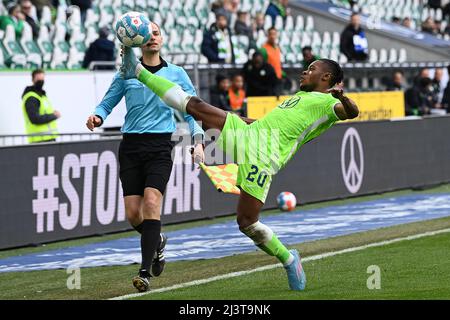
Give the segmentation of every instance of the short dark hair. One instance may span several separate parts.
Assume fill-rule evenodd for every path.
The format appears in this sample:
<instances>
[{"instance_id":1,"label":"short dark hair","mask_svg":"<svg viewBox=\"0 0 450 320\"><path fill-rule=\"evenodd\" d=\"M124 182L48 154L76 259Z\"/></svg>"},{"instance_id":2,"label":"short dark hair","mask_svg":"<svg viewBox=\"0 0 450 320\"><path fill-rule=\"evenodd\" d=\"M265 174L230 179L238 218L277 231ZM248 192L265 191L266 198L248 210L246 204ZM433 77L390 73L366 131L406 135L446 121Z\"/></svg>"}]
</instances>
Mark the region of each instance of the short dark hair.
<instances>
[{"instance_id":1,"label":"short dark hair","mask_svg":"<svg viewBox=\"0 0 450 320\"><path fill-rule=\"evenodd\" d=\"M304 46L302 49L302 53L305 51L309 51L307 50L312 51L312 47L310 46Z\"/></svg>"},{"instance_id":2,"label":"short dark hair","mask_svg":"<svg viewBox=\"0 0 450 320\"><path fill-rule=\"evenodd\" d=\"M339 64L333 60L329 59L321 58L323 59L317 59L327 65L326 66L331 74L330 87L332 87L337 84L343 81L343 71Z\"/></svg>"},{"instance_id":3,"label":"short dark hair","mask_svg":"<svg viewBox=\"0 0 450 320\"><path fill-rule=\"evenodd\" d=\"M9 2L11 3L8 3L6 7L7 9L8 15L13 15L11 14L15 11L14 10L20 7L18 3L14 2Z\"/></svg>"},{"instance_id":4,"label":"short dark hair","mask_svg":"<svg viewBox=\"0 0 450 320\"><path fill-rule=\"evenodd\" d=\"M271 27L267 30L268 34L270 31L274 31L278 32L278 30L273 26Z\"/></svg>"},{"instance_id":5,"label":"short dark hair","mask_svg":"<svg viewBox=\"0 0 450 320\"><path fill-rule=\"evenodd\" d=\"M45 73L43 69L36 69L32 71L32 79L34 79L34 77L38 74Z\"/></svg>"}]
</instances>

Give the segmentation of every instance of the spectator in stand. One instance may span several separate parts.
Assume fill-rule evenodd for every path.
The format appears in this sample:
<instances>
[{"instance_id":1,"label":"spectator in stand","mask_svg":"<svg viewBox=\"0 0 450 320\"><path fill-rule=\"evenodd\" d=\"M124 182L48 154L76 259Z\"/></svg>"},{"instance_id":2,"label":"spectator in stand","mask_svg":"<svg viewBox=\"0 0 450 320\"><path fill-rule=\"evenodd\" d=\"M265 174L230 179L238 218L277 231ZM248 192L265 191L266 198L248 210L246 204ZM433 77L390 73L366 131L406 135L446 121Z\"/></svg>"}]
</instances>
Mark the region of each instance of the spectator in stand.
<instances>
[{"instance_id":1,"label":"spectator in stand","mask_svg":"<svg viewBox=\"0 0 450 320\"><path fill-rule=\"evenodd\" d=\"M223 5L224 9L230 12L232 13L230 14L237 14L237 13L239 9L240 4L240 0L223 0Z\"/></svg>"},{"instance_id":2,"label":"spectator in stand","mask_svg":"<svg viewBox=\"0 0 450 320\"><path fill-rule=\"evenodd\" d=\"M225 76L218 74L216 77L216 82L215 86L210 89L210 103L215 106L223 110L228 111L232 110L229 102L228 91L230 87L230 79Z\"/></svg>"},{"instance_id":3,"label":"spectator in stand","mask_svg":"<svg viewBox=\"0 0 450 320\"><path fill-rule=\"evenodd\" d=\"M214 13L217 14L217 10L218 11L226 15L227 21L230 22L233 14L236 14L238 10L240 2L239 0L219 0L212 3L211 8Z\"/></svg>"},{"instance_id":4,"label":"spectator in stand","mask_svg":"<svg viewBox=\"0 0 450 320\"><path fill-rule=\"evenodd\" d=\"M228 25L226 14L223 9L218 10L216 12L216 22L212 24L210 28L204 32L203 39L201 46L201 53L208 58L208 61L214 63L234 63L235 59L233 45L231 39L231 31Z\"/></svg>"},{"instance_id":5,"label":"spectator in stand","mask_svg":"<svg viewBox=\"0 0 450 320\"><path fill-rule=\"evenodd\" d=\"M360 25L360 15L354 12L351 16L351 20L349 25L344 29L341 35L340 44L340 49L343 54L347 57L348 61L352 62L357 61L363 61L367 60L368 56L368 42L364 31Z\"/></svg>"},{"instance_id":6,"label":"spectator in stand","mask_svg":"<svg viewBox=\"0 0 450 320\"><path fill-rule=\"evenodd\" d=\"M424 32L431 34L437 34L437 28L435 23L432 17L428 17L422 24L421 26L421 30Z\"/></svg>"},{"instance_id":7,"label":"spectator in stand","mask_svg":"<svg viewBox=\"0 0 450 320\"><path fill-rule=\"evenodd\" d=\"M265 62L262 54L257 50L253 55L251 60L246 63L243 68L243 72L244 80L246 84L246 93L248 97L253 96L272 96L275 94L274 89L277 83L277 79L275 71L271 65Z\"/></svg>"},{"instance_id":8,"label":"spectator in stand","mask_svg":"<svg viewBox=\"0 0 450 320\"><path fill-rule=\"evenodd\" d=\"M71 4L74 5L78 6L80 8L81 22L84 26L84 24L86 17L87 10L91 8L92 6L92 0L71 0Z\"/></svg>"},{"instance_id":9,"label":"spectator in stand","mask_svg":"<svg viewBox=\"0 0 450 320\"><path fill-rule=\"evenodd\" d=\"M285 75L282 69L281 56L281 50L278 44L278 31L272 26L268 31L267 42L262 46L261 51L265 61L273 67L275 71L276 76L278 80L275 89L275 95L279 96L281 93L283 83L283 79Z\"/></svg>"},{"instance_id":10,"label":"spectator in stand","mask_svg":"<svg viewBox=\"0 0 450 320\"><path fill-rule=\"evenodd\" d=\"M39 23L35 21L31 15L32 4L30 0L23 0L20 2L21 10L25 18L25 21L29 24L32 29L33 39L35 40L38 38L39 34Z\"/></svg>"},{"instance_id":11,"label":"spectator in stand","mask_svg":"<svg viewBox=\"0 0 450 320\"><path fill-rule=\"evenodd\" d=\"M442 8L442 5L441 0L428 0L427 5L430 9L431 8L435 9Z\"/></svg>"},{"instance_id":12,"label":"spectator in stand","mask_svg":"<svg viewBox=\"0 0 450 320\"><path fill-rule=\"evenodd\" d=\"M421 79L426 78L430 78L430 72L428 68L422 68L417 76L414 78L413 83L415 85L417 85Z\"/></svg>"},{"instance_id":13,"label":"spectator in stand","mask_svg":"<svg viewBox=\"0 0 450 320\"><path fill-rule=\"evenodd\" d=\"M396 70L393 75L391 82L388 86L386 90L389 91L405 91L406 87L404 78L404 74L403 71L399 70Z\"/></svg>"},{"instance_id":14,"label":"spectator in stand","mask_svg":"<svg viewBox=\"0 0 450 320\"><path fill-rule=\"evenodd\" d=\"M392 23L400 25L401 23L401 19L399 17L393 16L395 17L392 17L391 21Z\"/></svg>"},{"instance_id":15,"label":"spectator in stand","mask_svg":"<svg viewBox=\"0 0 450 320\"><path fill-rule=\"evenodd\" d=\"M245 35L249 37L249 39L253 38L252 33L252 29L248 24L248 12L244 11L239 11L237 15L237 19L235 23L234 30L236 35Z\"/></svg>"},{"instance_id":16,"label":"spectator in stand","mask_svg":"<svg viewBox=\"0 0 450 320\"><path fill-rule=\"evenodd\" d=\"M450 2L446 4L443 8L443 17L445 20L448 16L450 19Z\"/></svg>"},{"instance_id":17,"label":"spectator in stand","mask_svg":"<svg viewBox=\"0 0 450 320\"><path fill-rule=\"evenodd\" d=\"M229 102L232 112L233 112L241 116L246 116L246 94L244 88L244 80L242 74L234 74L231 79L231 85L228 91Z\"/></svg>"},{"instance_id":18,"label":"spectator in stand","mask_svg":"<svg viewBox=\"0 0 450 320\"><path fill-rule=\"evenodd\" d=\"M402 25L407 28L412 29L413 29L412 27L412 23L410 18L409 17L405 17L402 22Z\"/></svg>"},{"instance_id":19,"label":"spectator in stand","mask_svg":"<svg viewBox=\"0 0 450 320\"><path fill-rule=\"evenodd\" d=\"M5 31L8 25L10 25L14 28L15 32L16 40L20 40L23 31L25 18L24 14L21 11L20 7L17 3L13 2L12 2L7 5L8 16L4 16L2 20L0 20L0 30L4 30Z\"/></svg>"},{"instance_id":20,"label":"spectator in stand","mask_svg":"<svg viewBox=\"0 0 450 320\"><path fill-rule=\"evenodd\" d=\"M115 47L114 42L108 39L109 31L108 27L104 27L99 30L99 38L92 42L86 52L82 65L83 68L89 68L90 63L93 61L115 61ZM110 66L99 66L94 69L96 70L109 70L116 69L114 65Z\"/></svg>"},{"instance_id":21,"label":"spectator in stand","mask_svg":"<svg viewBox=\"0 0 450 320\"><path fill-rule=\"evenodd\" d=\"M265 22L265 18L264 14L260 13L256 13L253 23L253 31L255 35L256 36L259 31L260 30L262 30L265 34L266 32L264 26Z\"/></svg>"},{"instance_id":22,"label":"spectator in stand","mask_svg":"<svg viewBox=\"0 0 450 320\"><path fill-rule=\"evenodd\" d=\"M321 58L319 56L312 53L312 47L310 46L306 46L302 48L303 62L302 60L303 70L307 70L310 64L315 61Z\"/></svg>"},{"instance_id":23,"label":"spectator in stand","mask_svg":"<svg viewBox=\"0 0 450 320\"><path fill-rule=\"evenodd\" d=\"M416 85L406 90L405 95L405 114L408 115L419 115L419 116L431 114L431 109L435 108L435 104L433 92L432 81L430 78L421 78Z\"/></svg>"},{"instance_id":24,"label":"spectator in stand","mask_svg":"<svg viewBox=\"0 0 450 320\"><path fill-rule=\"evenodd\" d=\"M272 19L272 26L274 26L275 22L277 16L281 16L284 21L286 18L288 14L289 16L288 4L289 0L272 0L266 10L265 15L269 15Z\"/></svg>"},{"instance_id":25,"label":"spectator in stand","mask_svg":"<svg viewBox=\"0 0 450 320\"><path fill-rule=\"evenodd\" d=\"M48 6L51 10L52 9L55 7L57 7L58 3L53 2L55 1L47 0L31 0L32 4L36 7L37 15L38 19L41 19L42 11L42 10L44 6ZM54 3L55 5L55 6L53 5Z\"/></svg>"},{"instance_id":26,"label":"spectator in stand","mask_svg":"<svg viewBox=\"0 0 450 320\"><path fill-rule=\"evenodd\" d=\"M449 79L445 88L444 91L441 103L442 108L446 109L447 113L450 113L450 79ZM450 65L447 66L448 73L450 76Z\"/></svg>"}]
</instances>

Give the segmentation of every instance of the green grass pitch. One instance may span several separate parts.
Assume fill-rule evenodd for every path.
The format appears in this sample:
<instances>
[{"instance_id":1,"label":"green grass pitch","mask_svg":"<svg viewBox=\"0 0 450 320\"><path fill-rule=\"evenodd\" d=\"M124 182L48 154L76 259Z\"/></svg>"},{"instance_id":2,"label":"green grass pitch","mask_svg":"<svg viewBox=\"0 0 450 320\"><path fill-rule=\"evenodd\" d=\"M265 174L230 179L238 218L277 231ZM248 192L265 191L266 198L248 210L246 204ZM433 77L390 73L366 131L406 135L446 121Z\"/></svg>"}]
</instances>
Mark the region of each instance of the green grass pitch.
<instances>
[{"instance_id":1,"label":"green grass pitch","mask_svg":"<svg viewBox=\"0 0 450 320\"><path fill-rule=\"evenodd\" d=\"M308 280L307 289L303 292L292 292L288 288L285 272L281 267L237 277L159 293L151 293L133 299L191 299L195 300L218 299L416 299L450 299L450 233L442 233L437 235L380 246L306 262L304 266ZM67 281L69 276L65 270L0 273L0 299L106 299L136 293L131 284L131 279L136 273L138 265L130 265L81 269L81 290L68 290ZM151 289L164 288L193 281L274 264L276 260L260 251L216 259L189 261L168 262L164 273L159 277L151 280ZM401 225L290 246L299 249L303 257L309 257L315 255L426 232L450 228L450 217ZM62 247L112 239L137 234L127 233L50 244L44 247L19 249L0 252L0 257L37 252ZM304 208L342 204L408 193L412 191L403 191L396 193L336 201L306 206ZM380 270L380 289L367 289L367 280L372 274L367 273L368 266L378 266ZM212 223L208 221L165 227L166 231L194 225ZM429 192L450 192L449 185L426 191ZM233 216L211 221L214 222L234 219ZM273 211L265 214L277 214Z\"/></svg>"}]
</instances>

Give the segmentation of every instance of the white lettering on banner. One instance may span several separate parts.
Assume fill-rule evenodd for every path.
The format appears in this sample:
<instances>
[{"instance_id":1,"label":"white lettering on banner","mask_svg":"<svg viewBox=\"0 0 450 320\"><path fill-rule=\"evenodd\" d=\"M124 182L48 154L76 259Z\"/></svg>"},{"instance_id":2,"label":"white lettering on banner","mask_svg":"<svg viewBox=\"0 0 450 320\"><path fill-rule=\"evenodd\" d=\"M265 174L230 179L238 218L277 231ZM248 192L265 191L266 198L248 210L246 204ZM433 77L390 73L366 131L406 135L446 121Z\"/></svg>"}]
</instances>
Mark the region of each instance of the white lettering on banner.
<instances>
[{"instance_id":1,"label":"white lettering on banner","mask_svg":"<svg viewBox=\"0 0 450 320\"><path fill-rule=\"evenodd\" d=\"M66 230L73 230L78 223L80 212L80 203L78 194L75 188L71 182L71 177L76 179L80 178L80 164L78 156L74 154L67 154L64 158L61 171L61 182L63 190L67 197L70 203L70 212L69 212L67 203L60 203L59 208L59 221L62 228Z\"/></svg>"},{"instance_id":2,"label":"white lettering on banner","mask_svg":"<svg viewBox=\"0 0 450 320\"><path fill-rule=\"evenodd\" d=\"M56 218L62 230L74 230L77 226L90 227L96 222L102 225L108 225L114 222L122 222L126 220L122 188L118 173L118 166L115 154L108 150L101 153L85 153L78 155L71 153L66 154L62 160L60 175L55 172L56 165L54 156L44 157L38 157L37 166L37 175L32 178L33 189L36 193L36 198L32 200L32 211L36 216L36 233L51 232L55 230L54 222ZM167 215L174 212L172 205L175 200L176 213L189 212L193 210L201 210L200 196L201 192L200 177L200 169L193 165L190 154L181 147L174 147L175 157L185 157L184 161L174 161L171 176L168 183L163 202L164 206L163 212ZM60 186L62 192L58 193ZM59 181L61 177L61 186Z\"/></svg>"},{"instance_id":3,"label":"white lettering on banner","mask_svg":"<svg viewBox=\"0 0 450 320\"><path fill-rule=\"evenodd\" d=\"M98 221L103 225L109 225L114 219L116 208L115 204L116 196L117 166L117 162L114 154L110 151L105 151L100 155L98 166L97 193L96 209ZM108 178L108 188L106 188L107 168L109 173ZM106 201L106 207L104 206Z\"/></svg>"},{"instance_id":4,"label":"white lettering on banner","mask_svg":"<svg viewBox=\"0 0 450 320\"><path fill-rule=\"evenodd\" d=\"M37 198L32 201L33 213L36 214L36 230L38 234L44 232L44 222L46 214L47 216L47 226L46 231L54 231L54 212L58 210L59 204L58 205L59 199L54 194L55 190L59 187L58 175L55 174L55 164L54 157L48 157L47 162L47 173L45 173L45 165L46 157L38 157L38 174L32 178L33 191L37 191Z\"/></svg>"},{"instance_id":5,"label":"white lettering on banner","mask_svg":"<svg viewBox=\"0 0 450 320\"><path fill-rule=\"evenodd\" d=\"M193 210L201 210L200 199L201 190L200 187L200 181L199 177L200 171L198 168L193 168L191 158L189 152L183 152L183 148L180 146L176 146L173 151L174 157L174 163L170 177L166 187L163 212L164 215L169 215L173 213L173 203L175 200L176 213L188 212L191 211L191 202ZM184 161L176 161L177 157L182 157L185 155Z\"/></svg>"},{"instance_id":6,"label":"white lettering on banner","mask_svg":"<svg viewBox=\"0 0 450 320\"><path fill-rule=\"evenodd\" d=\"M36 232L41 233L54 231L55 211L61 228L65 230L74 230L81 221L82 226L92 226L91 215L92 201L96 200L96 217L98 222L103 225L107 225L113 222L117 211L117 222L125 221L125 213L121 185L117 175L117 160L114 153L108 150L102 153L89 153L77 155L72 153L67 154L62 160L61 173L61 188L69 203L59 202L60 198L54 196L59 187L59 175L55 173L55 157L38 157L37 176L32 177L33 190L37 192L37 196L32 202L33 212L36 216ZM75 180L80 179L83 171L84 173L82 198L80 202L79 194L74 185ZM95 173L96 179L94 199L92 193ZM80 203L82 203L82 216L80 221L81 210Z\"/></svg>"},{"instance_id":7,"label":"white lettering on banner","mask_svg":"<svg viewBox=\"0 0 450 320\"><path fill-rule=\"evenodd\" d=\"M98 153L89 153L87 154L81 154L80 159L80 163L84 170L83 198L82 221L83 226L91 226L91 202L93 178L93 167L97 165L98 161Z\"/></svg>"}]
</instances>

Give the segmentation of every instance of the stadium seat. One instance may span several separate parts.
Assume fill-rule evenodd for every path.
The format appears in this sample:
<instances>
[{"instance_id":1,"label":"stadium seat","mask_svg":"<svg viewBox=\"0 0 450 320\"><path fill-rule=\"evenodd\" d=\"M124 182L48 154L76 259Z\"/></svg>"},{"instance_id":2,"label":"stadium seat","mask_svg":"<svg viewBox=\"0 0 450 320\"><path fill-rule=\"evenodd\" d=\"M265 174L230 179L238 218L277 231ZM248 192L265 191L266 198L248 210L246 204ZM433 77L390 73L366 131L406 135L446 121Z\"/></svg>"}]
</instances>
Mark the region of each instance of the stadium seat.
<instances>
[{"instance_id":1,"label":"stadium seat","mask_svg":"<svg viewBox=\"0 0 450 320\"><path fill-rule=\"evenodd\" d=\"M277 16L275 20L275 25L274 27L279 31L283 30L284 29L283 22L283 18L281 16Z\"/></svg>"},{"instance_id":2,"label":"stadium seat","mask_svg":"<svg viewBox=\"0 0 450 320\"><path fill-rule=\"evenodd\" d=\"M372 48L369 51L369 61L370 63L374 63L378 62L378 54L376 49Z\"/></svg>"},{"instance_id":3,"label":"stadium seat","mask_svg":"<svg viewBox=\"0 0 450 320\"><path fill-rule=\"evenodd\" d=\"M52 20L51 11L49 7L48 6L44 6L42 9L41 17L40 21L40 25L41 27L45 26L48 28L52 28L53 24L52 25Z\"/></svg>"},{"instance_id":4,"label":"stadium seat","mask_svg":"<svg viewBox=\"0 0 450 320\"><path fill-rule=\"evenodd\" d=\"M390 63L394 63L398 62L398 57L397 50L395 48L391 48L389 51L389 57L388 62Z\"/></svg>"},{"instance_id":5,"label":"stadium seat","mask_svg":"<svg viewBox=\"0 0 450 320\"><path fill-rule=\"evenodd\" d=\"M348 62L348 60L346 56L342 53L340 53L339 56L339 61L338 59L339 64L344 64Z\"/></svg>"},{"instance_id":6,"label":"stadium seat","mask_svg":"<svg viewBox=\"0 0 450 320\"><path fill-rule=\"evenodd\" d=\"M0 69L6 68L4 56L3 46L0 43Z\"/></svg>"},{"instance_id":7,"label":"stadium seat","mask_svg":"<svg viewBox=\"0 0 450 320\"><path fill-rule=\"evenodd\" d=\"M308 31L313 31L314 29L314 20L312 16L308 15L306 18L305 30Z\"/></svg>"},{"instance_id":8,"label":"stadium seat","mask_svg":"<svg viewBox=\"0 0 450 320\"><path fill-rule=\"evenodd\" d=\"M80 10L78 6L70 6L69 8L71 11L72 12L70 16L67 20L67 24L70 31L71 34L73 29L74 30L80 31L81 27L82 27Z\"/></svg>"},{"instance_id":9,"label":"stadium seat","mask_svg":"<svg viewBox=\"0 0 450 320\"><path fill-rule=\"evenodd\" d=\"M284 25L284 30L290 32L294 30L294 21L292 16L290 15L286 17L285 26Z\"/></svg>"},{"instance_id":10,"label":"stadium seat","mask_svg":"<svg viewBox=\"0 0 450 320\"><path fill-rule=\"evenodd\" d=\"M6 61L6 65L9 65L10 68L27 68L27 61L25 53L18 42L16 40L14 27L11 25L7 25L2 43L5 49L7 56Z\"/></svg>"},{"instance_id":11,"label":"stadium seat","mask_svg":"<svg viewBox=\"0 0 450 320\"><path fill-rule=\"evenodd\" d=\"M296 17L294 30L297 32L302 31L304 31L305 27L304 24L304 20L303 16L299 15Z\"/></svg>"},{"instance_id":12,"label":"stadium seat","mask_svg":"<svg viewBox=\"0 0 450 320\"><path fill-rule=\"evenodd\" d=\"M265 16L264 29L267 30L271 27L272 27L272 18L269 16L267 15Z\"/></svg>"},{"instance_id":13,"label":"stadium seat","mask_svg":"<svg viewBox=\"0 0 450 320\"><path fill-rule=\"evenodd\" d=\"M386 49L385 48L381 48L379 51L379 55L378 62L380 63L384 63L388 62L388 53Z\"/></svg>"},{"instance_id":14,"label":"stadium seat","mask_svg":"<svg viewBox=\"0 0 450 320\"><path fill-rule=\"evenodd\" d=\"M407 61L407 52L405 48L401 48L399 51L398 62L401 63L402 63Z\"/></svg>"},{"instance_id":15,"label":"stadium seat","mask_svg":"<svg viewBox=\"0 0 450 320\"><path fill-rule=\"evenodd\" d=\"M306 46L311 46L312 42L311 37L310 38L309 33L305 32L303 33L302 34L302 38L301 43L303 47Z\"/></svg>"},{"instance_id":16,"label":"stadium seat","mask_svg":"<svg viewBox=\"0 0 450 320\"><path fill-rule=\"evenodd\" d=\"M84 26L86 29L90 27L96 26L97 22L99 21L99 17L95 12L93 9L88 9L86 12L86 17Z\"/></svg>"},{"instance_id":17,"label":"stadium seat","mask_svg":"<svg viewBox=\"0 0 450 320\"><path fill-rule=\"evenodd\" d=\"M24 28L22 32L22 36L20 40L20 43L27 57L27 66L34 69L42 67L42 56L40 51L36 43L33 39L33 36L31 26L25 22L24 24Z\"/></svg>"},{"instance_id":18,"label":"stadium seat","mask_svg":"<svg viewBox=\"0 0 450 320\"><path fill-rule=\"evenodd\" d=\"M318 31L313 31L312 36L312 40L311 44L313 51L314 52L318 52L320 49L322 42L321 37Z\"/></svg>"},{"instance_id":19,"label":"stadium seat","mask_svg":"<svg viewBox=\"0 0 450 320\"><path fill-rule=\"evenodd\" d=\"M54 49L53 55L51 63L51 68L56 69L62 69L66 68L66 63L68 59L69 53L69 46L65 39L66 31L66 27L62 24L56 25L55 34L53 41L53 45Z\"/></svg>"},{"instance_id":20,"label":"stadium seat","mask_svg":"<svg viewBox=\"0 0 450 320\"><path fill-rule=\"evenodd\" d=\"M335 61L338 61L339 59L339 50L338 50L334 48L330 51L330 55L329 58Z\"/></svg>"},{"instance_id":21,"label":"stadium seat","mask_svg":"<svg viewBox=\"0 0 450 320\"><path fill-rule=\"evenodd\" d=\"M87 48L85 44L85 37L78 26L78 29L74 29L71 37L69 43L70 44L69 55L67 65L68 68L71 69L81 68L81 65L85 55Z\"/></svg>"},{"instance_id":22,"label":"stadium seat","mask_svg":"<svg viewBox=\"0 0 450 320\"><path fill-rule=\"evenodd\" d=\"M37 44L41 52L42 56L43 67L46 68L50 68L50 63L52 58L54 46L50 40L48 29L49 28L43 27L41 29L40 27L39 35L37 40Z\"/></svg>"}]
</instances>

